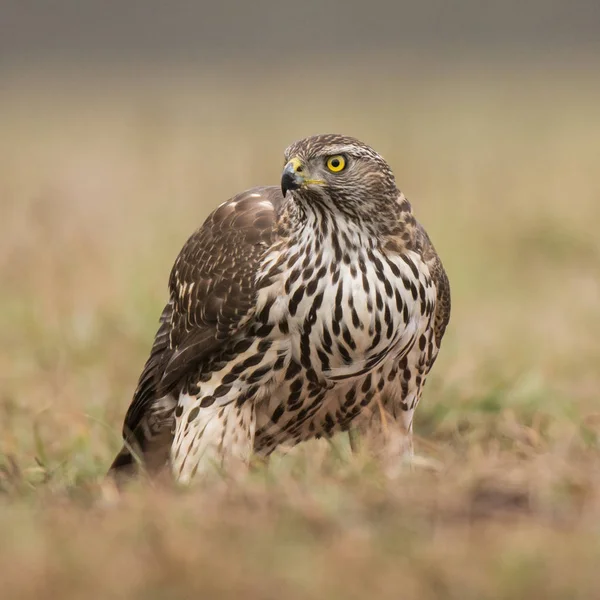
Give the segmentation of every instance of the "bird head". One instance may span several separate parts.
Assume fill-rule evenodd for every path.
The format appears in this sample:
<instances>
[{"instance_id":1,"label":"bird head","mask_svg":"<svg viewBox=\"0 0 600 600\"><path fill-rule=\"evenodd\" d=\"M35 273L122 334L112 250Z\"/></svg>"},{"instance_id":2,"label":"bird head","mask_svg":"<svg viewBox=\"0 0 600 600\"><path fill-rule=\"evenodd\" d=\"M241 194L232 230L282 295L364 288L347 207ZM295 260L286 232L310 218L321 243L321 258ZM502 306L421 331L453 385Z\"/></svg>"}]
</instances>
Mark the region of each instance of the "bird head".
<instances>
[{"instance_id":1,"label":"bird head","mask_svg":"<svg viewBox=\"0 0 600 600\"><path fill-rule=\"evenodd\" d=\"M391 203L395 203L399 193L391 169L387 163L377 152L367 145L352 137L332 134L309 137L291 144L285 152L285 163L281 180L282 195L290 193L294 199L305 205L317 203L332 212L349 216L367 216L374 211L384 210Z\"/></svg>"}]
</instances>

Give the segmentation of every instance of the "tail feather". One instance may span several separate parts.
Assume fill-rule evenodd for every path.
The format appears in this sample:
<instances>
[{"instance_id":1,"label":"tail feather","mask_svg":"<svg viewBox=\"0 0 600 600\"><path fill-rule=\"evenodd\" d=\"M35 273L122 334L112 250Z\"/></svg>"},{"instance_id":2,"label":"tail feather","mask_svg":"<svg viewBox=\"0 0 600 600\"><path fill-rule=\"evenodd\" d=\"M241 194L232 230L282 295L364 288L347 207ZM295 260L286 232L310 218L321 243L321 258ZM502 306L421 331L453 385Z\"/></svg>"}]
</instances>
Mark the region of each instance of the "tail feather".
<instances>
[{"instance_id":1,"label":"tail feather","mask_svg":"<svg viewBox=\"0 0 600 600\"><path fill-rule=\"evenodd\" d=\"M174 397L169 395L155 402L146 412L133 432L124 432L124 445L109 468L108 475L119 481L125 480L144 472L151 474L156 474L168 466L170 450L173 439L173 415L176 404Z\"/></svg>"}]
</instances>

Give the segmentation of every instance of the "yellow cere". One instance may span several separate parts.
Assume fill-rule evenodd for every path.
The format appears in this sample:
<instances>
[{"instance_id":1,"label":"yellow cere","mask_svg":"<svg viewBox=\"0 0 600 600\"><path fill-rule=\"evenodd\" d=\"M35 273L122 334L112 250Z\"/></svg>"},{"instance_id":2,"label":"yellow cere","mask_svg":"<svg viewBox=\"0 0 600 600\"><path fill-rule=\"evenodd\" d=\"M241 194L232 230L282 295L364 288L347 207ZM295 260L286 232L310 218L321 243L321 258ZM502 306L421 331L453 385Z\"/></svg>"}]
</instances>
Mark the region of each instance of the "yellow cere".
<instances>
[{"instance_id":1,"label":"yellow cere","mask_svg":"<svg viewBox=\"0 0 600 600\"><path fill-rule=\"evenodd\" d=\"M327 167L330 171L335 172L339 172L343 170L346 166L346 162L345 158L341 155L336 155L328 158L327 163Z\"/></svg>"},{"instance_id":2,"label":"yellow cere","mask_svg":"<svg viewBox=\"0 0 600 600\"><path fill-rule=\"evenodd\" d=\"M296 173L302 171L302 163L300 159L296 157L295 157L290 160L288 164L291 164L294 172Z\"/></svg>"}]
</instances>

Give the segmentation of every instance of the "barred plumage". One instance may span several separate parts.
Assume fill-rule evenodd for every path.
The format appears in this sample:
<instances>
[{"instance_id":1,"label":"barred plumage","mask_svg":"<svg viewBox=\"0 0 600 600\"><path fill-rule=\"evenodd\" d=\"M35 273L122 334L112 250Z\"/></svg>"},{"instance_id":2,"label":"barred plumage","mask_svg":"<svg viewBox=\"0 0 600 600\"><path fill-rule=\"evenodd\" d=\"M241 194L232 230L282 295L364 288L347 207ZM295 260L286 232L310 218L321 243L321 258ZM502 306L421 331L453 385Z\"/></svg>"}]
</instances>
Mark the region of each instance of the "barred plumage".
<instances>
[{"instance_id":1,"label":"barred plumage","mask_svg":"<svg viewBox=\"0 0 600 600\"><path fill-rule=\"evenodd\" d=\"M382 409L399 425L407 442L402 450L409 451L413 417L427 374L435 361L451 310L448 278L426 233L413 217L410 204L397 188L391 169L377 152L352 137L325 135L305 139L287 148L282 187L253 188L220 205L182 248L170 275L170 300L163 312L160 327L125 420L124 433L126 444L110 468L114 473L127 472L135 465L130 451L137 452L150 472L169 464L176 479L186 482L213 463L247 462L253 452L267 456L281 443L291 444L349 429L350 425L367 426Z\"/></svg>"}]
</instances>

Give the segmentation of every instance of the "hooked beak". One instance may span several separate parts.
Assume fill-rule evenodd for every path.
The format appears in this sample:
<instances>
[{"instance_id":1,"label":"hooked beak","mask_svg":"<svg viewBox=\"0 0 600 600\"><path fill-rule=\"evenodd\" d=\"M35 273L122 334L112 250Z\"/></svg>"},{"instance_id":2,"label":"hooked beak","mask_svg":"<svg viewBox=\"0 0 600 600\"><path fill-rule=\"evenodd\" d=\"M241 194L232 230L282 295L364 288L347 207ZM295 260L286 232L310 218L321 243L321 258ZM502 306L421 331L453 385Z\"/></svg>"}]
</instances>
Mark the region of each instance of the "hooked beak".
<instances>
[{"instance_id":1,"label":"hooked beak","mask_svg":"<svg viewBox=\"0 0 600 600\"><path fill-rule=\"evenodd\" d=\"M302 161L298 158L294 157L285 166L282 174L281 183L282 195L283 193L284 198L288 190L295 190L300 188L304 188L310 185L318 185L322 186L326 184L325 180L311 179L308 171Z\"/></svg>"},{"instance_id":2,"label":"hooked beak","mask_svg":"<svg viewBox=\"0 0 600 600\"><path fill-rule=\"evenodd\" d=\"M301 161L297 158L292 158L285 166L282 174L281 183L281 188L284 198L288 190L292 190L299 189L305 182L305 178L303 175L303 166Z\"/></svg>"}]
</instances>

